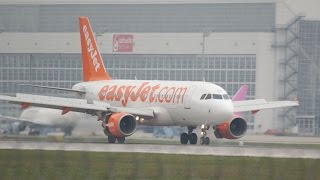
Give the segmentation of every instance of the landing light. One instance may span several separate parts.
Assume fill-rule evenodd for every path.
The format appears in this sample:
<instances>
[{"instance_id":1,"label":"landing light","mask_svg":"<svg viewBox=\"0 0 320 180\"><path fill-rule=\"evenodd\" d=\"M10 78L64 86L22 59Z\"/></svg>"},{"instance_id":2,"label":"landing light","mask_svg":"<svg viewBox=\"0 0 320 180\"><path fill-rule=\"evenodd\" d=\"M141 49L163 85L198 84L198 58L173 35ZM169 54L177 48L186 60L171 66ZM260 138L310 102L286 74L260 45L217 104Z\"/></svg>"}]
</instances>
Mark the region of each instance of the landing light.
<instances>
[{"instance_id":1,"label":"landing light","mask_svg":"<svg viewBox=\"0 0 320 180\"><path fill-rule=\"evenodd\" d=\"M140 121L143 122L144 120L144 118L141 118Z\"/></svg>"},{"instance_id":2,"label":"landing light","mask_svg":"<svg viewBox=\"0 0 320 180\"><path fill-rule=\"evenodd\" d=\"M204 123L201 127L203 130L205 127Z\"/></svg>"},{"instance_id":3,"label":"landing light","mask_svg":"<svg viewBox=\"0 0 320 180\"><path fill-rule=\"evenodd\" d=\"M139 120L139 116L136 116L135 120L136 118L137 122Z\"/></svg>"}]
</instances>

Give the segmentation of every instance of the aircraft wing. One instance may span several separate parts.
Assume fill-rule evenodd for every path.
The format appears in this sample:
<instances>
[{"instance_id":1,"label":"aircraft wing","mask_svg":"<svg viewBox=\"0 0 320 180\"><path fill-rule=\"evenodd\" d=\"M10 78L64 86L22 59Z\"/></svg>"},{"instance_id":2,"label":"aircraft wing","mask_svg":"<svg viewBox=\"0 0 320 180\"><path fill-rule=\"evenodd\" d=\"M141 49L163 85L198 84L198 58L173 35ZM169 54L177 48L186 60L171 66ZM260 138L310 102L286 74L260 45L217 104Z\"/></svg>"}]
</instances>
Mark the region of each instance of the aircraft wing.
<instances>
[{"instance_id":1,"label":"aircraft wing","mask_svg":"<svg viewBox=\"0 0 320 180\"><path fill-rule=\"evenodd\" d=\"M136 108L114 107L107 103L98 101L89 100L72 98L68 98L48 96L37 95L25 94L21 94L17 93L16 96L8 96L0 95L0 100L7 101L16 104L21 104L22 107L27 107L31 106L48 108L57 109L61 109L63 114L69 111L79 112L96 115L99 112L114 113L121 112L125 112L143 117L146 119L154 117L154 113L152 109L142 108Z\"/></svg>"},{"instance_id":2,"label":"aircraft wing","mask_svg":"<svg viewBox=\"0 0 320 180\"><path fill-rule=\"evenodd\" d=\"M49 126L53 125L49 122L45 121L39 121L32 119L27 119L16 117L6 116L0 115L0 120L2 120L14 122L23 122L27 124L28 125L32 125L36 124L37 125Z\"/></svg>"},{"instance_id":3,"label":"aircraft wing","mask_svg":"<svg viewBox=\"0 0 320 180\"><path fill-rule=\"evenodd\" d=\"M299 105L298 102L294 101L275 101L267 102L266 100L262 99L256 99L254 100L235 101L233 101L234 108L234 112L243 112L247 111L256 112L260 110L267 109L284 107L297 106Z\"/></svg>"}]
</instances>

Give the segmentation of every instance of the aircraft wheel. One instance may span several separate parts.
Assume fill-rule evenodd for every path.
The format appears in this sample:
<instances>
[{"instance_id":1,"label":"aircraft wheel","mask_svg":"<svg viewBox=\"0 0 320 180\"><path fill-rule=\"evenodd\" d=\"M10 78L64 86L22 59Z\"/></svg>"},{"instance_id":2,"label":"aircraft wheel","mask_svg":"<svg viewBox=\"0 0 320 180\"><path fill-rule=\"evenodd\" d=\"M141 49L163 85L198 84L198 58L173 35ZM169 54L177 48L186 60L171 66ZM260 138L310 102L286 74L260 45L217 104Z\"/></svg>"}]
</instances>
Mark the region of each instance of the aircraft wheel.
<instances>
[{"instance_id":1,"label":"aircraft wheel","mask_svg":"<svg viewBox=\"0 0 320 180\"><path fill-rule=\"evenodd\" d=\"M181 144L187 144L189 139L188 136L188 134L186 133L182 133L180 139Z\"/></svg>"},{"instance_id":2,"label":"aircraft wheel","mask_svg":"<svg viewBox=\"0 0 320 180\"><path fill-rule=\"evenodd\" d=\"M125 137L119 137L121 138L116 138L118 143L123 144L125 141Z\"/></svg>"},{"instance_id":3,"label":"aircraft wheel","mask_svg":"<svg viewBox=\"0 0 320 180\"><path fill-rule=\"evenodd\" d=\"M205 145L209 145L210 144L210 140L209 137L205 137L204 139L204 143Z\"/></svg>"},{"instance_id":4,"label":"aircraft wheel","mask_svg":"<svg viewBox=\"0 0 320 180\"><path fill-rule=\"evenodd\" d=\"M197 144L197 140L198 138L196 133L193 133L189 135L189 138L190 144Z\"/></svg>"},{"instance_id":5,"label":"aircraft wheel","mask_svg":"<svg viewBox=\"0 0 320 180\"><path fill-rule=\"evenodd\" d=\"M200 141L200 145L203 145L204 143L204 137L202 137L198 140Z\"/></svg>"},{"instance_id":6,"label":"aircraft wheel","mask_svg":"<svg viewBox=\"0 0 320 180\"><path fill-rule=\"evenodd\" d=\"M111 143L115 143L116 139L116 138L112 136L108 136L108 142Z\"/></svg>"},{"instance_id":7,"label":"aircraft wheel","mask_svg":"<svg viewBox=\"0 0 320 180\"><path fill-rule=\"evenodd\" d=\"M105 128L104 127L103 131L106 136L109 136L110 135L109 131Z\"/></svg>"},{"instance_id":8,"label":"aircraft wheel","mask_svg":"<svg viewBox=\"0 0 320 180\"><path fill-rule=\"evenodd\" d=\"M39 136L40 134L41 133L37 130L32 130L34 131L30 131L29 134L31 136Z\"/></svg>"}]
</instances>

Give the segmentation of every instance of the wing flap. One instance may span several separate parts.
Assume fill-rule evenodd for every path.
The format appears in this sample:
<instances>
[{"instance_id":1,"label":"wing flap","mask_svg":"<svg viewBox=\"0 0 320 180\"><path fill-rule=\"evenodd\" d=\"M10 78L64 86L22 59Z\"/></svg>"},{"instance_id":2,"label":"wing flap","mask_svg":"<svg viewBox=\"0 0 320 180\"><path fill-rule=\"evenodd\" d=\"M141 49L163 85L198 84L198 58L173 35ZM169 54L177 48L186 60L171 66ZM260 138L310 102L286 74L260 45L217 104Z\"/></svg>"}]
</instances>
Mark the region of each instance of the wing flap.
<instances>
[{"instance_id":1,"label":"wing flap","mask_svg":"<svg viewBox=\"0 0 320 180\"><path fill-rule=\"evenodd\" d=\"M132 108L118 107L114 107L107 103L98 101L88 100L82 99L68 98L48 96L37 95L23 94L19 94L17 93L15 97L13 96L8 96L0 95L0 100L8 101L15 104L28 104L31 106L48 108L64 110L66 107L71 111L80 112L90 114L96 114L96 112L110 112L108 113L126 112L134 115L145 116L143 117L153 118L154 114L152 109L143 108L139 109Z\"/></svg>"},{"instance_id":2,"label":"wing flap","mask_svg":"<svg viewBox=\"0 0 320 180\"><path fill-rule=\"evenodd\" d=\"M236 101L233 102L234 106L234 112L242 112L249 111L253 112L265 109L270 109L275 108L286 107L297 106L299 105L298 102L294 101L275 101L267 102L266 100L262 99L258 99L254 100Z\"/></svg>"}]
</instances>

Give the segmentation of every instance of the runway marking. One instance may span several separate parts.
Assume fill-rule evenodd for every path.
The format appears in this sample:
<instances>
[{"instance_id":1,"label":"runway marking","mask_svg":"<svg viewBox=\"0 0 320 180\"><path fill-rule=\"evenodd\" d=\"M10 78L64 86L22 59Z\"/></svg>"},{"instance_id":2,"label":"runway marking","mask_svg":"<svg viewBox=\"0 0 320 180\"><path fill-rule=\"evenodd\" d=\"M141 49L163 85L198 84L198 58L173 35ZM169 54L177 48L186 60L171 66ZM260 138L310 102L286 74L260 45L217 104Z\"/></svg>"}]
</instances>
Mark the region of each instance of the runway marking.
<instances>
[{"instance_id":1,"label":"runway marking","mask_svg":"<svg viewBox=\"0 0 320 180\"><path fill-rule=\"evenodd\" d=\"M232 156L264 157L281 158L301 158L316 159L320 159L320 151L316 149L309 149L287 148L273 148L251 147L223 147L211 146L189 145L164 145L142 144L107 144L85 143L66 143L46 142L42 142L0 141L0 149L12 149L35 150L50 150L73 151L100 152L123 152L146 153L173 154L198 155Z\"/></svg>"}]
</instances>

